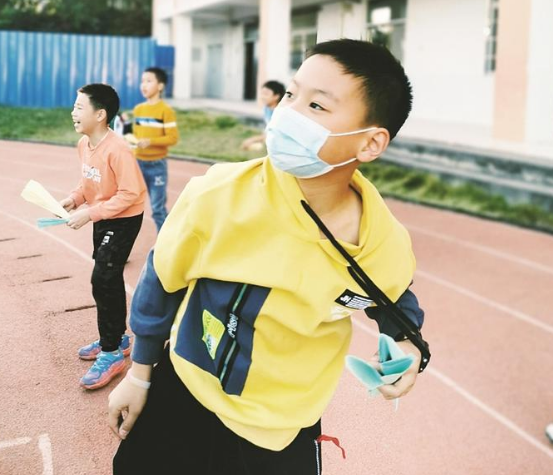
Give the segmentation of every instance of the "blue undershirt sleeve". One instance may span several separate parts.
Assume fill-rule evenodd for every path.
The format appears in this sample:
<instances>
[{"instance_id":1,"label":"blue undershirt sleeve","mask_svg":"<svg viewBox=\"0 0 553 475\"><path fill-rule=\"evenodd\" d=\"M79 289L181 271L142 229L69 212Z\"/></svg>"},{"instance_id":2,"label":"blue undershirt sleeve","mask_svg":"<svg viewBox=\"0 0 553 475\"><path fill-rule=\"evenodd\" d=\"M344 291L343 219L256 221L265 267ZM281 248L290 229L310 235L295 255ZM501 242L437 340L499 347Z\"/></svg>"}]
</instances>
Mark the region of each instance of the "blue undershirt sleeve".
<instances>
[{"instance_id":1,"label":"blue undershirt sleeve","mask_svg":"<svg viewBox=\"0 0 553 475\"><path fill-rule=\"evenodd\" d=\"M130 326L135 336L132 354L132 360L141 364L155 364L160 360L165 342L169 337L170 331L177 311L185 296L186 288L170 293L165 291L154 268L153 261L154 250L152 249L148 255L146 263L143 269L131 303L130 316Z\"/></svg>"},{"instance_id":2,"label":"blue undershirt sleeve","mask_svg":"<svg viewBox=\"0 0 553 475\"><path fill-rule=\"evenodd\" d=\"M399 298L395 303L418 328L422 328L424 320L424 311L420 306L416 295L408 288ZM402 333L401 331L391 319L387 317L386 312L377 306L378 307L370 307L364 310L368 317L376 321L379 327L379 331L395 339L398 336Z\"/></svg>"}]
</instances>

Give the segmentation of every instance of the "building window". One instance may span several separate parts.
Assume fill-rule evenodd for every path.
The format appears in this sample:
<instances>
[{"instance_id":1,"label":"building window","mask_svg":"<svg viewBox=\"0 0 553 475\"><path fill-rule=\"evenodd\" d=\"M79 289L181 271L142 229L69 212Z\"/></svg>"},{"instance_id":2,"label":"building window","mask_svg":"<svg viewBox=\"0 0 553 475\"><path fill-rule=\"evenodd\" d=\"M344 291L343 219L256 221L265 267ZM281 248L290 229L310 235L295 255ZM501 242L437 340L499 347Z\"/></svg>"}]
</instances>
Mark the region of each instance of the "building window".
<instances>
[{"instance_id":1,"label":"building window","mask_svg":"<svg viewBox=\"0 0 553 475\"><path fill-rule=\"evenodd\" d=\"M499 0L489 0L488 24L484 31L485 37L485 63L484 68L486 73L491 73L495 71L496 67L497 36L499 5Z\"/></svg>"},{"instance_id":2,"label":"building window","mask_svg":"<svg viewBox=\"0 0 553 475\"><path fill-rule=\"evenodd\" d=\"M290 66L293 71L297 70L305 58L306 51L317 43L317 10L309 10L307 11L293 12L291 20L291 62Z\"/></svg>"},{"instance_id":3,"label":"building window","mask_svg":"<svg viewBox=\"0 0 553 475\"><path fill-rule=\"evenodd\" d=\"M386 47L399 61L403 61L403 46L405 31L407 0L369 0L368 8L367 29L367 36L370 42Z\"/></svg>"}]
</instances>

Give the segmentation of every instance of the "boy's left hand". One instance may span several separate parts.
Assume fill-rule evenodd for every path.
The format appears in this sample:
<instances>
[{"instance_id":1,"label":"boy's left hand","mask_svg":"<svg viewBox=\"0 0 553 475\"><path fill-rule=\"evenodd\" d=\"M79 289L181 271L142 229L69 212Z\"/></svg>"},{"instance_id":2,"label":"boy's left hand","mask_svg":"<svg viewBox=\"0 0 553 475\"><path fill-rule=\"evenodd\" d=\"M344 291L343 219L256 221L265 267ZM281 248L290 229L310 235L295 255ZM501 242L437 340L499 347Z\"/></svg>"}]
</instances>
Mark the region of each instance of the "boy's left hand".
<instances>
[{"instance_id":1,"label":"boy's left hand","mask_svg":"<svg viewBox=\"0 0 553 475\"><path fill-rule=\"evenodd\" d=\"M71 228L75 230L79 229L86 224L91 220L90 215L88 209L83 209L78 211L77 211L71 215L67 225Z\"/></svg>"},{"instance_id":2,"label":"boy's left hand","mask_svg":"<svg viewBox=\"0 0 553 475\"><path fill-rule=\"evenodd\" d=\"M136 144L138 148L146 148L150 146L151 144L151 140L149 139L140 139Z\"/></svg>"},{"instance_id":3,"label":"boy's left hand","mask_svg":"<svg viewBox=\"0 0 553 475\"><path fill-rule=\"evenodd\" d=\"M415 358L415 359L409 368L396 383L387 385L380 386L378 389L386 400L392 400L404 396L411 390L415 383L417 377L421 359L421 351L409 340L397 342L397 344L405 354L411 353ZM374 358L378 361L378 354L376 354Z\"/></svg>"}]
</instances>

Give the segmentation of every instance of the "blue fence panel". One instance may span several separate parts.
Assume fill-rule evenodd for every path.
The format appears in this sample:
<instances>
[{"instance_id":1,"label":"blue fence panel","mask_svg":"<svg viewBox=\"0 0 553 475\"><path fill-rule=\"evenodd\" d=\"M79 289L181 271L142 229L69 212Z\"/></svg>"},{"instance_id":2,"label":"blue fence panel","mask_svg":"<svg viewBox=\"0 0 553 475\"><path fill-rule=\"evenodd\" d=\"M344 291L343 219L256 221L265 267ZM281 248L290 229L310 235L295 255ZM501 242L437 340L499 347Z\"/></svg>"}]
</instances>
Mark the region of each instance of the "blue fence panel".
<instances>
[{"instance_id":1,"label":"blue fence panel","mask_svg":"<svg viewBox=\"0 0 553 475\"><path fill-rule=\"evenodd\" d=\"M141 72L147 67L158 66L167 70L171 78L174 65L174 52L172 47L162 48L162 53L153 38L145 38L5 31L0 31L0 104L15 106L42 107L71 107L74 102L77 89L86 84L97 82L110 84L118 91L123 109L131 108L143 100L139 89Z\"/></svg>"},{"instance_id":2,"label":"blue fence panel","mask_svg":"<svg viewBox=\"0 0 553 475\"><path fill-rule=\"evenodd\" d=\"M169 98L173 97L174 74L175 58L175 48L172 46L165 46L157 45L155 49L155 60L156 66L163 69L167 72L168 78L168 82L166 86L164 96Z\"/></svg>"}]
</instances>

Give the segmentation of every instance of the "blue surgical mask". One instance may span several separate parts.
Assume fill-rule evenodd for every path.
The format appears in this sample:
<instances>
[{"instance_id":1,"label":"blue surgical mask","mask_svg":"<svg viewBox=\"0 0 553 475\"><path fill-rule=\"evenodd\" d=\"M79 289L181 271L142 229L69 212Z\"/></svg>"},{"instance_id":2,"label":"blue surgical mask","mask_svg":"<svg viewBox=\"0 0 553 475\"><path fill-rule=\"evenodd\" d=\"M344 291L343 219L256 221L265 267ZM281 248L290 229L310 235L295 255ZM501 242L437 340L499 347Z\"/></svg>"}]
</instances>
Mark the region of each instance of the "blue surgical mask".
<instances>
[{"instance_id":1,"label":"blue surgical mask","mask_svg":"<svg viewBox=\"0 0 553 475\"><path fill-rule=\"evenodd\" d=\"M353 162L356 158L350 159L341 163L332 165L323 161L318 154L328 137L348 136L376 129L376 127L367 128L350 132L333 134L326 128L289 107L277 107L266 129L266 146L271 161L275 168L291 174L299 178L314 178L325 174L337 167L343 166Z\"/></svg>"}]
</instances>

